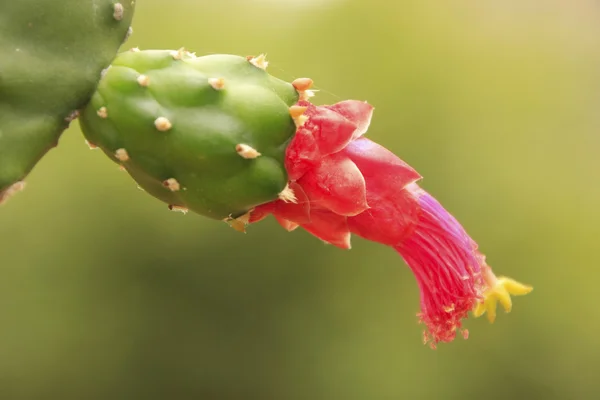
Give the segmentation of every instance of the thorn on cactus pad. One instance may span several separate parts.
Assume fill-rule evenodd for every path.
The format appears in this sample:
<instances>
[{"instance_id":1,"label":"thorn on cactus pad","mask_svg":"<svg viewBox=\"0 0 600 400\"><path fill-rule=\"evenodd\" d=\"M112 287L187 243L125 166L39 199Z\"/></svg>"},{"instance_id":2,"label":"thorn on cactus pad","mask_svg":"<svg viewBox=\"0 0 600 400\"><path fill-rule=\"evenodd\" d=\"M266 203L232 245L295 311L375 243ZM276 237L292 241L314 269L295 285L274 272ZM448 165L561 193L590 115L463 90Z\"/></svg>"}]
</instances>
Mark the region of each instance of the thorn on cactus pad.
<instances>
[{"instance_id":1,"label":"thorn on cactus pad","mask_svg":"<svg viewBox=\"0 0 600 400\"><path fill-rule=\"evenodd\" d=\"M237 144L236 147L236 152L242 157L246 159L253 159L258 157L262 155L257 150L250 146L245 144Z\"/></svg>"},{"instance_id":2,"label":"thorn on cactus pad","mask_svg":"<svg viewBox=\"0 0 600 400\"><path fill-rule=\"evenodd\" d=\"M148 87L150 83L150 78L146 75L139 75L137 79L138 84L143 87Z\"/></svg>"},{"instance_id":3,"label":"thorn on cactus pad","mask_svg":"<svg viewBox=\"0 0 600 400\"><path fill-rule=\"evenodd\" d=\"M180 212L184 214L187 214L189 210L186 207L174 205L169 205L168 207L170 211Z\"/></svg>"},{"instance_id":4,"label":"thorn on cactus pad","mask_svg":"<svg viewBox=\"0 0 600 400\"><path fill-rule=\"evenodd\" d=\"M24 181L18 181L2 191L0 191L0 205L4 204L8 199L25 188L26 184Z\"/></svg>"},{"instance_id":5,"label":"thorn on cactus pad","mask_svg":"<svg viewBox=\"0 0 600 400\"><path fill-rule=\"evenodd\" d=\"M133 53L137 52L140 52L141 50L140 51L139 47L134 47L130 49L130 52L135 52Z\"/></svg>"},{"instance_id":6,"label":"thorn on cactus pad","mask_svg":"<svg viewBox=\"0 0 600 400\"><path fill-rule=\"evenodd\" d=\"M298 78L293 81L292 84L295 89L300 92L308 90L312 88L313 84L313 80L309 78Z\"/></svg>"},{"instance_id":7,"label":"thorn on cactus pad","mask_svg":"<svg viewBox=\"0 0 600 400\"><path fill-rule=\"evenodd\" d=\"M306 111L308 107L304 106L300 106L294 105L289 108L289 112L291 117L295 119L303 115Z\"/></svg>"},{"instance_id":8,"label":"thorn on cactus pad","mask_svg":"<svg viewBox=\"0 0 600 400\"><path fill-rule=\"evenodd\" d=\"M315 96L315 91L313 90L305 90L307 91L299 92L299 100L302 101L309 101L309 99Z\"/></svg>"},{"instance_id":9,"label":"thorn on cactus pad","mask_svg":"<svg viewBox=\"0 0 600 400\"><path fill-rule=\"evenodd\" d=\"M119 167L118 167L120 171L126 171L126 167L123 165L119 165Z\"/></svg>"},{"instance_id":10,"label":"thorn on cactus pad","mask_svg":"<svg viewBox=\"0 0 600 400\"><path fill-rule=\"evenodd\" d=\"M125 36L124 41L125 42L130 38L133 33L133 28L130 26L127 31Z\"/></svg>"},{"instance_id":11,"label":"thorn on cactus pad","mask_svg":"<svg viewBox=\"0 0 600 400\"><path fill-rule=\"evenodd\" d=\"M314 96L314 91L310 90L313 85L313 80L309 78L298 78L292 82L293 87L296 89L299 94L299 100L305 101Z\"/></svg>"},{"instance_id":12,"label":"thorn on cactus pad","mask_svg":"<svg viewBox=\"0 0 600 400\"><path fill-rule=\"evenodd\" d=\"M105 107L100 107L102 108L98 109L97 114L100 118L106 119L108 116L107 108Z\"/></svg>"},{"instance_id":13,"label":"thorn on cactus pad","mask_svg":"<svg viewBox=\"0 0 600 400\"><path fill-rule=\"evenodd\" d=\"M105 77L106 74L111 67L110 64L109 66L102 70L100 75L101 79Z\"/></svg>"},{"instance_id":14,"label":"thorn on cactus pad","mask_svg":"<svg viewBox=\"0 0 600 400\"><path fill-rule=\"evenodd\" d=\"M237 218L235 218L231 217L231 215L223 220L225 222L232 228L238 232L245 233L246 233L246 227L249 222L250 218L250 214L249 212Z\"/></svg>"},{"instance_id":15,"label":"thorn on cactus pad","mask_svg":"<svg viewBox=\"0 0 600 400\"><path fill-rule=\"evenodd\" d=\"M225 86L225 80L222 78L210 78L208 81L209 84L216 90L222 90Z\"/></svg>"},{"instance_id":16,"label":"thorn on cactus pad","mask_svg":"<svg viewBox=\"0 0 600 400\"><path fill-rule=\"evenodd\" d=\"M266 61L266 57L265 54L262 54L256 57L248 56L247 59L249 62L258 68L265 70L267 69L269 63Z\"/></svg>"},{"instance_id":17,"label":"thorn on cactus pad","mask_svg":"<svg viewBox=\"0 0 600 400\"><path fill-rule=\"evenodd\" d=\"M278 198L284 202L287 203L297 203L297 199L294 192L289 186L289 184L286 184L285 188L278 194Z\"/></svg>"},{"instance_id":18,"label":"thorn on cactus pad","mask_svg":"<svg viewBox=\"0 0 600 400\"><path fill-rule=\"evenodd\" d=\"M254 210L250 210L250 211L236 218L236 220L237 220L247 225L248 224L249 224L251 213Z\"/></svg>"},{"instance_id":19,"label":"thorn on cactus pad","mask_svg":"<svg viewBox=\"0 0 600 400\"><path fill-rule=\"evenodd\" d=\"M297 105L290 107L289 110L290 115L293 119L296 125L296 127L301 127L308 119L309 118L302 114L306 113L307 107L303 106L295 106Z\"/></svg>"},{"instance_id":20,"label":"thorn on cactus pad","mask_svg":"<svg viewBox=\"0 0 600 400\"><path fill-rule=\"evenodd\" d=\"M65 118L65 122L69 123L78 118L80 113L79 114L79 110L76 110L72 112Z\"/></svg>"},{"instance_id":21,"label":"thorn on cactus pad","mask_svg":"<svg viewBox=\"0 0 600 400\"><path fill-rule=\"evenodd\" d=\"M170 130L172 127L172 123L165 117L159 117L154 121L155 126L159 131L164 132Z\"/></svg>"},{"instance_id":22,"label":"thorn on cactus pad","mask_svg":"<svg viewBox=\"0 0 600 400\"><path fill-rule=\"evenodd\" d=\"M88 146L90 150L93 150L98 149L98 145L97 147L96 145L92 143L87 140L85 140L86 145Z\"/></svg>"},{"instance_id":23,"label":"thorn on cactus pad","mask_svg":"<svg viewBox=\"0 0 600 400\"><path fill-rule=\"evenodd\" d=\"M130 159L128 153L124 148L119 148L121 149L116 150L115 155L115 159L116 157L119 161L124 162L128 161Z\"/></svg>"},{"instance_id":24,"label":"thorn on cactus pad","mask_svg":"<svg viewBox=\"0 0 600 400\"><path fill-rule=\"evenodd\" d=\"M123 19L124 13L124 8L122 4L120 3L115 3L113 7L113 16L115 20L120 21Z\"/></svg>"},{"instance_id":25,"label":"thorn on cactus pad","mask_svg":"<svg viewBox=\"0 0 600 400\"><path fill-rule=\"evenodd\" d=\"M163 181L163 186L169 189L170 191L175 192L180 190L181 188L180 184L179 183L176 179L172 178L166 179L168 180Z\"/></svg>"},{"instance_id":26,"label":"thorn on cactus pad","mask_svg":"<svg viewBox=\"0 0 600 400\"><path fill-rule=\"evenodd\" d=\"M174 60L181 60L183 59L185 55L190 55L190 53L186 51L186 49L182 47L182 48L179 49L175 51L171 51L171 55Z\"/></svg>"}]
</instances>

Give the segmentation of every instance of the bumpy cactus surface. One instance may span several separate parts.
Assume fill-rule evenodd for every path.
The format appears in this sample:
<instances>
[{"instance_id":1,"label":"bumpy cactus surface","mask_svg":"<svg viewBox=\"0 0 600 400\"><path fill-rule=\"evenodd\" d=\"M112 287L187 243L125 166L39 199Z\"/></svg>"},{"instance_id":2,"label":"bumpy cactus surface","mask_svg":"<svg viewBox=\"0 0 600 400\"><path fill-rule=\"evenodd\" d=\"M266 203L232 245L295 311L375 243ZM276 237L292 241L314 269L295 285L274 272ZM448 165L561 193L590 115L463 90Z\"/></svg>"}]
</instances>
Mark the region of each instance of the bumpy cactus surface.
<instances>
[{"instance_id":1,"label":"bumpy cactus surface","mask_svg":"<svg viewBox=\"0 0 600 400\"><path fill-rule=\"evenodd\" d=\"M122 165L144 190L178 210L190 210L214 219L234 219L244 215L257 205L286 196L288 179L284 165L285 150L297 128L288 109L298 101L299 94L293 85L273 77L264 70L266 63L263 57L249 58L230 55L214 55L199 57L182 49L177 51L132 49L119 55L107 71L90 103L79 117L82 129L90 145L100 147L113 161Z\"/></svg>"},{"instance_id":2,"label":"bumpy cactus surface","mask_svg":"<svg viewBox=\"0 0 600 400\"><path fill-rule=\"evenodd\" d=\"M135 1L97 0L2 0L0 4L0 203L10 195L24 186L22 181L44 154L56 145L61 133L77 115L77 111L87 103L100 79L101 71L108 66L131 30L130 26L135 5Z\"/></svg>"}]
</instances>

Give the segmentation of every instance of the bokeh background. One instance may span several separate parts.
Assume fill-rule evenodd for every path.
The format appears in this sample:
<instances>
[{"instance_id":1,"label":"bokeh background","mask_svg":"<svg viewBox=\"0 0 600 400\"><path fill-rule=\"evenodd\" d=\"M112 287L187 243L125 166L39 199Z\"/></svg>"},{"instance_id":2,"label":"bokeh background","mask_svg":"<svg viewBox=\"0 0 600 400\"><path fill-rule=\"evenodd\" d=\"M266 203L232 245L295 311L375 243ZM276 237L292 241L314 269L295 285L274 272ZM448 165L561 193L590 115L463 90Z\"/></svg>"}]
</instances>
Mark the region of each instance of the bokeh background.
<instances>
[{"instance_id":1,"label":"bokeh background","mask_svg":"<svg viewBox=\"0 0 600 400\"><path fill-rule=\"evenodd\" d=\"M600 270L600 2L589 0L335 0L139 0L133 35L126 47L187 48L200 55L212 53L254 54L268 52L271 73L281 78L312 77L320 90L316 102L329 103L348 98L367 100L377 108L369 136L396 152L425 176L423 185L460 219L485 252L496 271L535 285L533 294L515 300L514 310L491 326L484 318L466 321L472 337L431 350L421 344L421 327L417 325L418 291L410 271L392 250L355 238L351 252L324 245L304 232L286 233L271 219L251 227L245 236L217 221L169 212L165 206L137 189L133 181L100 153L88 150L75 124L30 176L28 189L0 209L0 399L182 399L339 400L436 399L592 399L600 397L600 311L598 301Z\"/></svg>"}]
</instances>

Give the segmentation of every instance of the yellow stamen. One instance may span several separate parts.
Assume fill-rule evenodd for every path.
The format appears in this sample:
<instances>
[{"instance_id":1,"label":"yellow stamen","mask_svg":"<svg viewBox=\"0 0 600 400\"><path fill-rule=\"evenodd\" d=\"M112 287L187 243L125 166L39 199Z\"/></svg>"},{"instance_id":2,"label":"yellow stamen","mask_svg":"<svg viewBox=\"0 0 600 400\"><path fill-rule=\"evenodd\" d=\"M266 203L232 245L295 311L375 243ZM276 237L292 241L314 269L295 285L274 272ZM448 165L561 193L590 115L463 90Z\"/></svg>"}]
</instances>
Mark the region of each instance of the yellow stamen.
<instances>
[{"instance_id":1,"label":"yellow stamen","mask_svg":"<svg viewBox=\"0 0 600 400\"><path fill-rule=\"evenodd\" d=\"M473 311L474 317L479 317L487 312L487 317L490 323L494 322L496 318L496 310L498 301L507 313L512 310L512 304L511 295L524 295L530 293L533 289L533 287L521 283L507 277L496 277L488 266L484 272L484 278L488 287L483 294L483 300L476 305Z\"/></svg>"}]
</instances>

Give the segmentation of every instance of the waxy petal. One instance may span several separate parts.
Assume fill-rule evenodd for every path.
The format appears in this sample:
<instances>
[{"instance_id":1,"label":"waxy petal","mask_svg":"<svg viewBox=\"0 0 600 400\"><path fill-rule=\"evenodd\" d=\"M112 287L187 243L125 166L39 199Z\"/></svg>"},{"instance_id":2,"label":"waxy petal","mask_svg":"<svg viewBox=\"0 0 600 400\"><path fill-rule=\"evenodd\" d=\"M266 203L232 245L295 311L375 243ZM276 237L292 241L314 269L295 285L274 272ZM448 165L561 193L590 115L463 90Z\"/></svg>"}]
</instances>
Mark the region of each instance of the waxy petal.
<instances>
[{"instance_id":1,"label":"waxy petal","mask_svg":"<svg viewBox=\"0 0 600 400\"><path fill-rule=\"evenodd\" d=\"M295 202L286 202L279 200L275 202L275 209L273 210L273 214L278 217L291 221L297 224L309 223L311 221L310 212L311 207L309 199L302 186L295 182L290 182L289 187L294 193L296 200Z\"/></svg>"},{"instance_id":2,"label":"waxy petal","mask_svg":"<svg viewBox=\"0 0 600 400\"><path fill-rule=\"evenodd\" d=\"M287 202L280 200L273 201L256 207L251 213L249 222L252 223L260 221L270 214L272 214L278 219L291 221L296 224L310 223L310 203L308 198L302 187L297 182L290 182L289 187L293 192L296 198L296 202Z\"/></svg>"},{"instance_id":3,"label":"waxy petal","mask_svg":"<svg viewBox=\"0 0 600 400\"><path fill-rule=\"evenodd\" d=\"M271 202L255 207L250 213L249 223L254 223L258 222L262 220L272 213L275 208L275 202Z\"/></svg>"},{"instance_id":4,"label":"waxy petal","mask_svg":"<svg viewBox=\"0 0 600 400\"><path fill-rule=\"evenodd\" d=\"M312 132L304 127L300 127L297 131L286 151L285 166L288 176L291 181L295 181L301 178L305 173L316 165L317 165L321 157L318 146Z\"/></svg>"},{"instance_id":5,"label":"waxy petal","mask_svg":"<svg viewBox=\"0 0 600 400\"><path fill-rule=\"evenodd\" d=\"M275 217L278 223L285 229L289 232L293 231L299 227L299 225L295 223L275 215Z\"/></svg>"},{"instance_id":6,"label":"waxy petal","mask_svg":"<svg viewBox=\"0 0 600 400\"><path fill-rule=\"evenodd\" d=\"M309 118L306 124L307 129L311 130L317 144L322 155L328 155L338 152L348 145L357 129L357 125L338 113L325 107L312 107L305 113Z\"/></svg>"},{"instance_id":7,"label":"waxy petal","mask_svg":"<svg viewBox=\"0 0 600 400\"><path fill-rule=\"evenodd\" d=\"M351 235L346 222L346 217L341 216L325 210L311 210L311 224L302 224L301 226L310 233L328 243L343 249L350 249L351 245L350 241Z\"/></svg>"},{"instance_id":8,"label":"waxy petal","mask_svg":"<svg viewBox=\"0 0 600 400\"><path fill-rule=\"evenodd\" d=\"M330 210L339 215L348 216L356 215L362 212L368 208L366 193L366 184L362 174L356 165L348 158L340 154L336 154L325 158L322 161L317 167L307 172L298 182L303 187L311 202L319 208L325 208Z\"/></svg>"},{"instance_id":9,"label":"waxy petal","mask_svg":"<svg viewBox=\"0 0 600 400\"><path fill-rule=\"evenodd\" d=\"M404 187L421 179L420 174L393 153L382 146L366 138L361 138L351 142L343 151L358 167L367 181L368 191L382 191L387 189L396 190Z\"/></svg>"},{"instance_id":10,"label":"waxy petal","mask_svg":"<svg viewBox=\"0 0 600 400\"><path fill-rule=\"evenodd\" d=\"M351 232L369 240L391 246L401 243L412 233L419 219L420 209L418 202L411 193L404 189L397 189L389 188L382 194L377 192L367 191L367 200L370 208L364 212L352 217L348 217L348 225ZM369 189L369 182L366 187Z\"/></svg>"},{"instance_id":11,"label":"waxy petal","mask_svg":"<svg viewBox=\"0 0 600 400\"><path fill-rule=\"evenodd\" d=\"M338 113L353 123L357 126L357 130L354 132L353 137L355 139L366 133L370 124L373 115L374 107L368 103L354 100L347 100L326 107Z\"/></svg>"}]
</instances>

